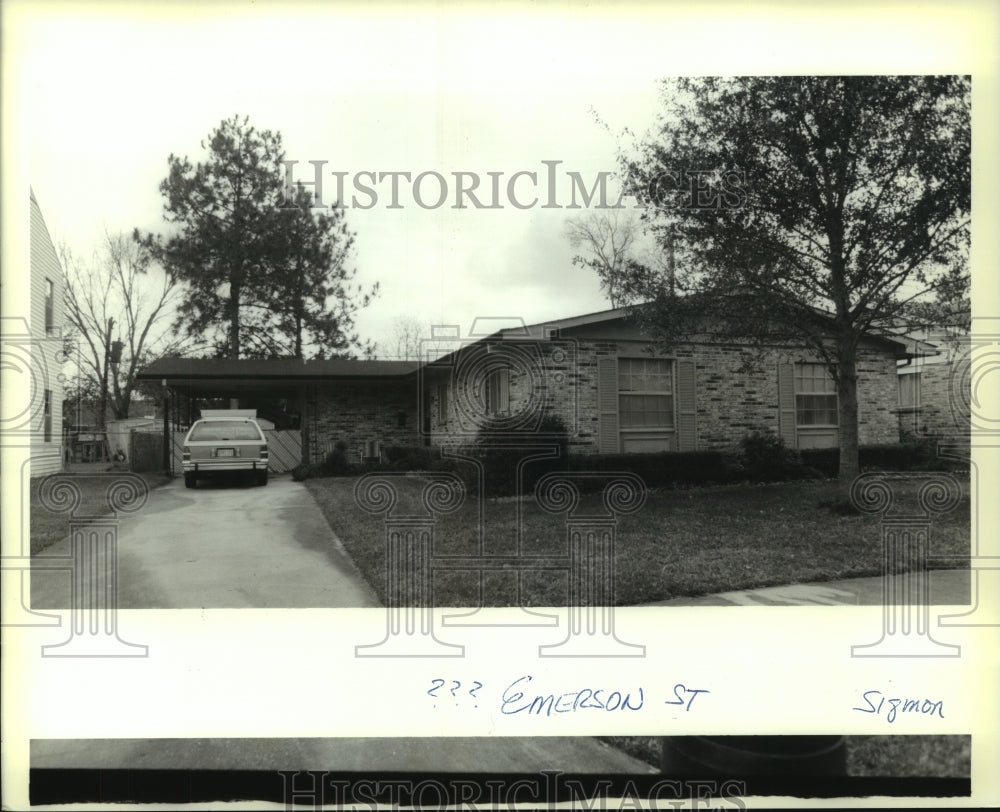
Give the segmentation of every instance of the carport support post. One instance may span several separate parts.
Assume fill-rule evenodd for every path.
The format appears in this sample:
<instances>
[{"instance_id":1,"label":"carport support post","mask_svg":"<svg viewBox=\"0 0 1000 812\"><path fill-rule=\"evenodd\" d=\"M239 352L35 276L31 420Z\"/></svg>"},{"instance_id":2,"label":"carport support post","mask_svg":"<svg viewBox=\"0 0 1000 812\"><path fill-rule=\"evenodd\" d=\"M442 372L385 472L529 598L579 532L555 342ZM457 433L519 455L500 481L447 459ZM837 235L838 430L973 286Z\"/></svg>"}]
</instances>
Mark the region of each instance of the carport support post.
<instances>
[{"instance_id":1,"label":"carport support post","mask_svg":"<svg viewBox=\"0 0 1000 812\"><path fill-rule=\"evenodd\" d=\"M311 460L310 449L311 441L309 428L308 411L308 404L306 391L306 387L301 386L298 393L299 399L300 426L301 460L302 465L308 465Z\"/></svg>"},{"instance_id":2,"label":"carport support post","mask_svg":"<svg viewBox=\"0 0 1000 812\"><path fill-rule=\"evenodd\" d=\"M166 474L172 474L172 464L170 423L169 419L170 405L169 393L164 395L163 402L163 446L162 450L163 456L163 469Z\"/></svg>"}]
</instances>

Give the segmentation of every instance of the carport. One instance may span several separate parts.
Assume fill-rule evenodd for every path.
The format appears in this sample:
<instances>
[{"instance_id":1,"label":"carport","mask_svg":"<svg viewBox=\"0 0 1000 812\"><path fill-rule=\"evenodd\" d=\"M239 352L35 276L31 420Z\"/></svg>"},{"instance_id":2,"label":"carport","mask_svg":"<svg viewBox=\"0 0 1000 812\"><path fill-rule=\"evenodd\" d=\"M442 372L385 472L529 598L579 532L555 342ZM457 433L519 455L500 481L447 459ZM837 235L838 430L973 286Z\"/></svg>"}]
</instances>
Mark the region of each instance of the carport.
<instances>
[{"instance_id":1,"label":"carport","mask_svg":"<svg viewBox=\"0 0 1000 812\"><path fill-rule=\"evenodd\" d=\"M163 433L164 469L172 469L174 439L188 429L204 405L257 408L259 416L272 421L280 434L271 437L290 454L298 453L298 460L305 464L326 454L339 439L348 444L349 453L361 455L371 443L417 444L416 419L418 408L417 362L339 359L327 360L268 359L206 359L162 358L151 363L138 374L137 379L161 386L164 410Z\"/></svg>"}]
</instances>

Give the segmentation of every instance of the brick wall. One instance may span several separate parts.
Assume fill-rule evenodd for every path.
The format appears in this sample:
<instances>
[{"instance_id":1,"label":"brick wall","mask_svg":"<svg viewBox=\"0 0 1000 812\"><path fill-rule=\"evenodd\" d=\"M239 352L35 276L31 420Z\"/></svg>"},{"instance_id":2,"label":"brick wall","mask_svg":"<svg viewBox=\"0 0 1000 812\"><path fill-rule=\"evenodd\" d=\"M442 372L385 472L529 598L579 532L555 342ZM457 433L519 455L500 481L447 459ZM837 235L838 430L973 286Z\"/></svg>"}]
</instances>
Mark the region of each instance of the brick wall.
<instances>
[{"instance_id":1,"label":"brick wall","mask_svg":"<svg viewBox=\"0 0 1000 812\"><path fill-rule=\"evenodd\" d=\"M592 389L596 389L596 371L580 367L577 341L556 339L551 341L526 342L515 348L509 356L509 405L511 418L521 431L531 434L542 415L557 415L571 430L573 450L588 450L596 427L596 414L593 406L581 422L578 403L586 399ZM427 377L429 396L431 442L435 445L453 445L471 442L489 419L485 407L481 373L492 361L483 358L479 368L457 357L453 368L440 370ZM447 397L448 404L444 421L440 409L441 397ZM596 394L590 398L596 405Z\"/></svg>"},{"instance_id":2,"label":"brick wall","mask_svg":"<svg viewBox=\"0 0 1000 812\"><path fill-rule=\"evenodd\" d=\"M310 455L313 462L322 461L338 440L348 443L348 459L356 462L360 459L366 440L378 439L383 447L390 445L417 445L420 441L417 429L417 391L415 378L404 381L373 381L341 383L317 386L311 391L309 413L310 439Z\"/></svg>"},{"instance_id":3,"label":"brick wall","mask_svg":"<svg viewBox=\"0 0 1000 812\"><path fill-rule=\"evenodd\" d=\"M899 417L900 431L903 436L968 437L970 428L967 410L961 406L969 402L970 394L967 389L964 393L952 393L952 387L960 385L969 385L969 380L956 360L952 351L944 362L926 363L919 367L920 382L919 387L919 404L917 408L901 409ZM967 362L967 356L960 354L961 362Z\"/></svg>"},{"instance_id":4,"label":"brick wall","mask_svg":"<svg viewBox=\"0 0 1000 812\"><path fill-rule=\"evenodd\" d=\"M733 344L702 343L675 347L673 352L658 357L694 360L696 369L697 449L733 449L752 429L778 430L778 364L819 360L805 352L773 349L753 350ZM565 339L537 344L542 375L511 371L511 413L536 414L538 410L559 415L570 428L570 453L596 453L598 446L598 361L603 357L648 357L645 342L629 340L603 341ZM861 444L890 443L899 441L896 362L887 352L873 348L862 348L858 358L859 394L859 435ZM457 405L456 384L443 373L430 390L432 442L437 445L462 442L475 436L475 422ZM448 422L440 422L439 402L447 380Z\"/></svg>"},{"instance_id":5,"label":"brick wall","mask_svg":"<svg viewBox=\"0 0 1000 812\"><path fill-rule=\"evenodd\" d=\"M896 360L886 354L862 349L857 361L859 444L886 444L899 442L898 415L898 383L896 379Z\"/></svg>"}]
</instances>

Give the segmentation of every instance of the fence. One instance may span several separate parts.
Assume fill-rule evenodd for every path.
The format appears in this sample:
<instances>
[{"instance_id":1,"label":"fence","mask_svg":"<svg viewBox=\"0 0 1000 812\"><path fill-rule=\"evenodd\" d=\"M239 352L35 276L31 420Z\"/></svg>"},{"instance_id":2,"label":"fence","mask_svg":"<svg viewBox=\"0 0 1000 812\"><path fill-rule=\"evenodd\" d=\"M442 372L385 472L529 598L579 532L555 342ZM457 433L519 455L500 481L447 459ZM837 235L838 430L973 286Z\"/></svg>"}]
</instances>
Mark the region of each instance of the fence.
<instances>
[{"instance_id":1,"label":"fence","mask_svg":"<svg viewBox=\"0 0 1000 812\"><path fill-rule=\"evenodd\" d=\"M291 470L301 463L301 434L299 430L268 430L264 432L268 440L269 458L269 470L277 473Z\"/></svg>"},{"instance_id":2,"label":"fence","mask_svg":"<svg viewBox=\"0 0 1000 812\"><path fill-rule=\"evenodd\" d=\"M142 472L161 471L163 467L163 435L162 431L137 430L131 431L129 441L129 453L130 467L133 472Z\"/></svg>"}]
</instances>

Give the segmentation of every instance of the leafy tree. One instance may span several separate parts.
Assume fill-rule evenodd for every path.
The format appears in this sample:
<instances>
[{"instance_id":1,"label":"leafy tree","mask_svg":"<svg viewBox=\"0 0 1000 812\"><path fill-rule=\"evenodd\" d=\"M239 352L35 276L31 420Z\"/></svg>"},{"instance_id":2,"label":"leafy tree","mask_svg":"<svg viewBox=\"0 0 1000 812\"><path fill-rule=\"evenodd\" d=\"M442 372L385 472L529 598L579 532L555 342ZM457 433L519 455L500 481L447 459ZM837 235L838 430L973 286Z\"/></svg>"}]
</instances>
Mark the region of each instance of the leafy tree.
<instances>
[{"instance_id":1,"label":"leafy tree","mask_svg":"<svg viewBox=\"0 0 1000 812\"><path fill-rule=\"evenodd\" d=\"M857 353L864 333L892 332L917 303L968 287L967 259L970 203L970 79L955 76L881 77L765 77L676 79L663 82L663 113L655 131L632 156L622 155L627 190L639 200L648 227L676 251L676 274L669 276L633 262L627 287L630 301L652 303L636 312L664 343L690 333L707 321L738 338L763 341L784 338L806 343L827 364L838 392L841 479L858 473Z\"/></svg>"},{"instance_id":2,"label":"leafy tree","mask_svg":"<svg viewBox=\"0 0 1000 812\"><path fill-rule=\"evenodd\" d=\"M347 356L355 346L367 354L369 342L362 343L357 334L352 332L356 312L368 305L378 292L377 282L370 290L351 284L355 272L346 266L354 245L354 236L346 226L344 210L338 203L328 213L312 208L312 196L299 185L295 191L294 205L285 207L277 213L278 250L273 259L270 316L258 320L260 336L270 341L274 352L302 359L305 344L315 345L319 357Z\"/></svg>"},{"instance_id":3,"label":"leafy tree","mask_svg":"<svg viewBox=\"0 0 1000 812\"><path fill-rule=\"evenodd\" d=\"M191 335L215 337L216 354L231 358L291 355L302 358L305 343L319 344L319 353L344 354L358 338L351 333L354 311L367 304L376 289L366 292L348 286L354 274L343 266L354 238L344 226L342 209L336 208L329 215L310 209L308 196L299 187L291 201L285 199L282 141L280 133L252 128L246 117L223 120L202 144L208 155L202 164L169 155L169 174L159 187L164 199L164 219L177 229L169 236L135 234L136 238L186 285L175 326Z\"/></svg>"},{"instance_id":4,"label":"leafy tree","mask_svg":"<svg viewBox=\"0 0 1000 812\"><path fill-rule=\"evenodd\" d=\"M65 299L67 318L72 331L67 362L79 361L84 379L73 386L78 397L92 397L98 401L98 421L103 427L109 407L116 419L128 418L133 395L141 388L135 376L152 358L181 351L183 343L167 329L167 318L176 299L178 290L177 279L170 274L151 267L150 253L124 233L106 233L100 246L90 261L79 260L65 244L59 248L66 275ZM114 353L116 342L120 352Z\"/></svg>"}]
</instances>

